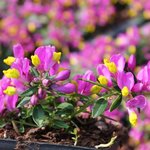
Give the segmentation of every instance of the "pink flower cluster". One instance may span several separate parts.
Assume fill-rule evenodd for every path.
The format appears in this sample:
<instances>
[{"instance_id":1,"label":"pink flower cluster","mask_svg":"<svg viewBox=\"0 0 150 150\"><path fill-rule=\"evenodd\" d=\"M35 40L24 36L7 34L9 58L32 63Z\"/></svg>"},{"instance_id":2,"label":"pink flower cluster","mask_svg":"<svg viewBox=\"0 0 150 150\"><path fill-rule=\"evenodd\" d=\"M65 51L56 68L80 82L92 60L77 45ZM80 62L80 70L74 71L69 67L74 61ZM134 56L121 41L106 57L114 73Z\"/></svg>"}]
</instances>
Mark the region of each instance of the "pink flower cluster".
<instances>
[{"instance_id":1,"label":"pink flower cluster","mask_svg":"<svg viewBox=\"0 0 150 150\"><path fill-rule=\"evenodd\" d=\"M103 26L109 21L110 17L114 14L115 10L110 0L95 0L97 1L89 0L85 0L81 1L75 0L68 0L60 1L62 0L54 1L56 0L50 1L37 1L27 0L19 3L18 0L7 0L1 2L3 6L0 10L1 14L0 29L0 41L7 44L11 42L12 44L21 43L26 51L30 51L34 49L34 46L38 47L37 46L48 43L54 44L58 47L69 48L69 46L78 47L79 43L83 41L83 34L86 32L93 32L97 26ZM25 47L29 41L31 42L30 47ZM75 38L69 38L73 36ZM51 39L51 41L48 40Z\"/></svg>"}]
</instances>

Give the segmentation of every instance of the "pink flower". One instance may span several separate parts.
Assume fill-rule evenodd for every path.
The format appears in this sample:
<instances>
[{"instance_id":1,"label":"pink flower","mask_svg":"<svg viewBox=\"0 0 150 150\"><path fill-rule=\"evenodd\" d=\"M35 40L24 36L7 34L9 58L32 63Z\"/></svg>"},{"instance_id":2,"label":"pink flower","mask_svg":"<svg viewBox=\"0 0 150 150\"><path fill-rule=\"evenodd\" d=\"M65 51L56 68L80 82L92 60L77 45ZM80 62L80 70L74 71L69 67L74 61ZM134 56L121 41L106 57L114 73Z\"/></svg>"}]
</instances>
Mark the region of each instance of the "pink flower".
<instances>
[{"instance_id":1,"label":"pink flower","mask_svg":"<svg viewBox=\"0 0 150 150\"><path fill-rule=\"evenodd\" d=\"M99 76L103 76L105 79L106 77L107 83L108 86L112 86L111 75L107 67L103 64L99 64L97 68L97 71Z\"/></svg>"},{"instance_id":2,"label":"pink flower","mask_svg":"<svg viewBox=\"0 0 150 150\"><path fill-rule=\"evenodd\" d=\"M90 95L91 94L91 90L90 92L92 85L93 87L93 84L86 81L82 81L85 80L96 81L96 77L94 75L92 71L88 70L84 75L78 75L74 77L74 78L77 83L78 90L76 91L80 94L85 95ZM82 79L84 80L81 80Z\"/></svg>"},{"instance_id":3,"label":"pink flower","mask_svg":"<svg viewBox=\"0 0 150 150\"><path fill-rule=\"evenodd\" d=\"M121 89L122 95L126 97L127 95L128 97L129 93L134 85L134 77L132 73L130 72L124 73L126 72L118 72L117 77L117 83L120 89Z\"/></svg>"}]
</instances>

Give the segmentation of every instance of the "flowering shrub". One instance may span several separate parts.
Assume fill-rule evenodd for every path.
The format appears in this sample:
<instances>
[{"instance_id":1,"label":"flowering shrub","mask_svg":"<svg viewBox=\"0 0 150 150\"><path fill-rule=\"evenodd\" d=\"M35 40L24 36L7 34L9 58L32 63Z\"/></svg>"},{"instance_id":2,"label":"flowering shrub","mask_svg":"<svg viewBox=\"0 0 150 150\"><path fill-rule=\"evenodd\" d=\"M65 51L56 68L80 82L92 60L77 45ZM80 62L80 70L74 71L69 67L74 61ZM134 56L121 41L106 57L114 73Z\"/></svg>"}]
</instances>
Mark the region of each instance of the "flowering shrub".
<instances>
[{"instance_id":1,"label":"flowering shrub","mask_svg":"<svg viewBox=\"0 0 150 150\"><path fill-rule=\"evenodd\" d=\"M145 96L141 94L144 91L149 91L149 80L150 62L135 75L134 70L136 63L135 56L131 55L127 62L122 54L116 54L109 58L105 58L103 63L98 65L96 69L96 76L90 69L83 74L77 74L71 79L69 79L71 71L62 67L60 62L61 52L56 52L55 47L53 46L41 46L36 49L30 60L24 56L24 51L21 45L18 44L13 47L14 57L10 56L3 61L11 67L3 71L4 75L0 82L0 103L1 127L12 122L13 126L15 125L15 131L17 126L24 126L43 127L48 126L54 128L63 128L67 129L75 124L74 120L76 117L87 118L96 118L100 116L107 117L103 113L107 111L112 112L121 107L124 109L128 110L129 116L129 120L132 126L136 126L140 110L144 109L147 102Z\"/></svg>"}]
</instances>

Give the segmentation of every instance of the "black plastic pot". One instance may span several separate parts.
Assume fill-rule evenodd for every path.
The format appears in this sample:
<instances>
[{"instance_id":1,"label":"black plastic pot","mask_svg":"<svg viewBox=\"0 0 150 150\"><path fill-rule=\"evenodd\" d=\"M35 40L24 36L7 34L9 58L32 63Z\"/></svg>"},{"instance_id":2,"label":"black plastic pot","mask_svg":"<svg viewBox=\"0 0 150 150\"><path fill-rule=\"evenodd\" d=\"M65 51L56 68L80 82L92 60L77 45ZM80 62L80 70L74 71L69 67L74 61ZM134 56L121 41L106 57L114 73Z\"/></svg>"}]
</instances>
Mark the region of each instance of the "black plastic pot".
<instances>
[{"instance_id":1,"label":"black plastic pot","mask_svg":"<svg viewBox=\"0 0 150 150\"><path fill-rule=\"evenodd\" d=\"M73 146L58 145L54 144L42 143L35 142L37 143L26 142L22 142L18 143L21 144L19 145L23 147L19 149L26 150L95 150L94 148L90 148L75 146L77 147ZM0 150L12 150L16 148L17 141L15 140L7 140L1 139L0 142ZM99 150L115 150L119 147L117 143L115 144L110 148L102 148Z\"/></svg>"}]
</instances>

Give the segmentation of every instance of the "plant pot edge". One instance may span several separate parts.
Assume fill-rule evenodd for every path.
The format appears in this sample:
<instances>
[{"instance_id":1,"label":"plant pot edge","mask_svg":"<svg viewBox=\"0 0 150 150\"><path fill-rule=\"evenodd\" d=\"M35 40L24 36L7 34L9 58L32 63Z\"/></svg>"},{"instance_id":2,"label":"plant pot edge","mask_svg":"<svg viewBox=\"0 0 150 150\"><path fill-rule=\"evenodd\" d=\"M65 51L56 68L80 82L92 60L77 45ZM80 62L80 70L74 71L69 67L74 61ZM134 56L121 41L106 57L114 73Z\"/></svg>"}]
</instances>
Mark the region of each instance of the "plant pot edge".
<instances>
[{"instance_id":1,"label":"plant pot edge","mask_svg":"<svg viewBox=\"0 0 150 150\"><path fill-rule=\"evenodd\" d=\"M79 146L66 145L54 144L47 143L41 142L23 141L25 142L20 141L20 143L23 143L28 145L26 146L30 148L28 149L32 149L32 150L38 147L39 149L46 150L55 150L53 149L60 150L95 150L95 148L91 148ZM0 139L0 149L11 150L9 149L14 149L16 147L17 141L18 140L8 139ZM118 142L115 142L112 147L106 148L102 148L99 150L116 150L119 146Z\"/></svg>"}]
</instances>

